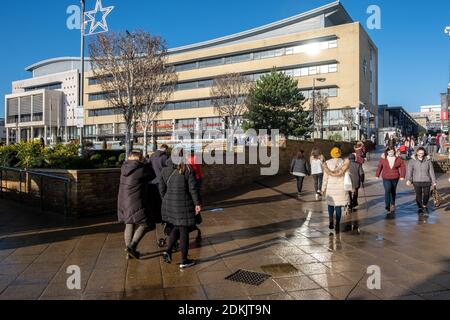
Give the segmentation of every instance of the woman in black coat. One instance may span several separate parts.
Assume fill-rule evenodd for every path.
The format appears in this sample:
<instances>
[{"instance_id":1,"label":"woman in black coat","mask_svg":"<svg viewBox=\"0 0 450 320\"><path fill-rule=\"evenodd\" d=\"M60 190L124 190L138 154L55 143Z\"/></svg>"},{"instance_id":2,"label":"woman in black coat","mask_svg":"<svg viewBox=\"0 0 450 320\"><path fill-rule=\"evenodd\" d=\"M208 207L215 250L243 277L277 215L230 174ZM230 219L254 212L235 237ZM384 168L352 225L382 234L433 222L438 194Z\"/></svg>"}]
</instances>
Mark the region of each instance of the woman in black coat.
<instances>
[{"instance_id":1,"label":"woman in black coat","mask_svg":"<svg viewBox=\"0 0 450 320\"><path fill-rule=\"evenodd\" d=\"M118 198L118 220L126 225L125 232L125 241L127 254L127 258L134 258L139 259L140 254L136 250L139 243L142 239L148 229L154 225L154 221L149 221L147 209L148 205L147 193L148 183L156 176L150 165L141 162L143 156L139 153L132 153L123 165L121 169L121 174Z\"/></svg>"},{"instance_id":2,"label":"woman in black coat","mask_svg":"<svg viewBox=\"0 0 450 320\"><path fill-rule=\"evenodd\" d=\"M180 238L180 244L182 256L182 261L180 268L187 268L195 265L195 261L188 259L189 239L189 228L196 226L196 215L201 213L201 209L198 191L196 187L196 183L194 170L188 165L183 157L183 152L180 152L180 163L177 165L170 161L168 167L163 169L159 184L159 188L162 199L162 217L164 221L174 226L170 234L168 248L164 255L165 262L172 263L172 254L174 246Z\"/></svg>"}]
</instances>

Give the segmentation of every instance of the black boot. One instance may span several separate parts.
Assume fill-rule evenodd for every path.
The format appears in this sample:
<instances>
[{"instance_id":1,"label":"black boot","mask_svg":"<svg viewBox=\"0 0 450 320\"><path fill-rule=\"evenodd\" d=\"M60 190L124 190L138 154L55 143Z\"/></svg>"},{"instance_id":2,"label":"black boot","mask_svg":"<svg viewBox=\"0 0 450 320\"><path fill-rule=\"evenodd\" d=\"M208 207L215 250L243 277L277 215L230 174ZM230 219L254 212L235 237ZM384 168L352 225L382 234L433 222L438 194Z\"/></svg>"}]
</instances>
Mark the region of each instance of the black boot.
<instances>
[{"instance_id":1,"label":"black boot","mask_svg":"<svg viewBox=\"0 0 450 320\"><path fill-rule=\"evenodd\" d=\"M335 230L336 233L340 233L340 223L336 223Z\"/></svg>"},{"instance_id":2,"label":"black boot","mask_svg":"<svg viewBox=\"0 0 450 320\"><path fill-rule=\"evenodd\" d=\"M136 250L136 246L134 245L130 245L127 249L127 251L128 255L135 259L140 259L140 253Z\"/></svg>"},{"instance_id":3,"label":"black boot","mask_svg":"<svg viewBox=\"0 0 450 320\"><path fill-rule=\"evenodd\" d=\"M332 230L333 230L335 226L334 225L334 220L335 219L331 218L329 220L329 229Z\"/></svg>"},{"instance_id":4,"label":"black boot","mask_svg":"<svg viewBox=\"0 0 450 320\"><path fill-rule=\"evenodd\" d=\"M164 262L168 264L171 264L172 260L172 254L171 254L168 252L164 252L163 255Z\"/></svg>"}]
</instances>

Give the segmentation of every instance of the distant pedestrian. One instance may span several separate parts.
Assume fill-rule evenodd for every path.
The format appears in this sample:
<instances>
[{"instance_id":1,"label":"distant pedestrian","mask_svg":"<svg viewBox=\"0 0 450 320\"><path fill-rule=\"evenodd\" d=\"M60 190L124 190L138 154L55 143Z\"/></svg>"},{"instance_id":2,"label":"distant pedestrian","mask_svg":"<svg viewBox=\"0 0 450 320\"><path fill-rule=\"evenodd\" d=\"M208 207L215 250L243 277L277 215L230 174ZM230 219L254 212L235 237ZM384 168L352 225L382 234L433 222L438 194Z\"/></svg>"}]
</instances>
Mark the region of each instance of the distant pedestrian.
<instances>
[{"instance_id":1,"label":"distant pedestrian","mask_svg":"<svg viewBox=\"0 0 450 320\"><path fill-rule=\"evenodd\" d=\"M320 200L322 196L322 191L323 177L324 175L323 170L323 166L326 160L322 153L320 149L316 147L315 146L312 150L310 160L311 174L314 180L314 190L316 194L316 201Z\"/></svg>"},{"instance_id":2,"label":"distant pedestrian","mask_svg":"<svg viewBox=\"0 0 450 320\"><path fill-rule=\"evenodd\" d=\"M349 171L352 182L352 191L349 192L350 202L350 207L351 211L357 208L359 204L358 202L359 190L361 186L365 179L365 174L362 165L356 161L356 156L353 154L349 156Z\"/></svg>"},{"instance_id":3,"label":"distant pedestrian","mask_svg":"<svg viewBox=\"0 0 450 320\"><path fill-rule=\"evenodd\" d=\"M388 211L389 217L393 217L395 215L396 207L396 200L397 188L399 180L404 180L406 175L406 169L404 161L397 155L394 147L388 147L383 156L380 160L376 174L378 180L382 175L385 192L385 198L386 210Z\"/></svg>"},{"instance_id":4,"label":"distant pedestrian","mask_svg":"<svg viewBox=\"0 0 450 320\"><path fill-rule=\"evenodd\" d=\"M428 204L431 193L431 187L437 185L436 180L433 164L430 157L427 154L424 148L420 147L417 151L415 157L409 162L406 177L408 186L413 185L415 190L416 196L416 200L418 207L420 215L428 215Z\"/></svg>"},{"instance_id":5,"label":"distant pedestrian","mask_svg":"<svg viewBox=\"0 0 450 320\"><path fill-rule=\"evenodd\" d=\"M439 146L440 144L439 154L443 155L444 154L446 153L445 144L446 146L447 139L447 135L444 133L442 133L440 137L440 139Z\"/></svg>"},{"instance_id":6,"label":"distant pedestrian","mask_svg":"<svg viewBox=\"0 0 450 320\"><path fill-rule=\"evenodd\" d=\"M442 139L441 141L442 134L440 132L438 135L437 133L436 140L436 146L437 148L436 153L440 153L441 151L441 143Z\"/></svg>"},{"instance_id":7,"label":"distant pedestrian","mask_svg":"<svg viewBox=\"0 0 450 320\"><path fill-rule=\"evenodd\" d=\"M199 196L196 186L194 169L185 162L183 150L179 152L178 159L178 164L173 163L170 159L168 167L164 168L160 179L159 188L163 200L162 207L162 215L164 221L173 225L170 235L167 251L164 254L164 260L167 264L172 262L172 255L174 247L179 239L182 257L182 261L180 265L180 269L188 268L195 265L195 261L188 258L189 242L189 229L197 225L196 216L200 214L202 208L200 203Z\"/></svg>"},{"instance_id":8,"label":"distant pedestrian","mask_svg":"<svg viewBox=\"0 0 450 320\"><path fill-rule=\"evenodd\" d=\"M304 178L310 175L310 165L309 161L305 158L304 151L300 149L297 153L296 157L293 158L291 162L290 171L296 178L297 182L297 187L298 197L300 198L303 188L303 186Z\"/></svg>"},{"instance_id":9,"label":"distant pedestrian","mask_svg":"<svg viewBox=\"0 0 450 320\"><path fill-rule=\"evenodd\" d=\"M155 174L151 167L142 162L142 154L134 151L124 163L121 169L119 192L118 199L118 216L119 222L126 224L125 233L125 241L127 258L140 258L140 254L136 249L147 231L154 229L154 221L149 220L148 211L148 200L147 191L149 181L155 178Z\"/></svg>"},{"instance_id":10,"label":"distant pedestrian","mask_svg":"<svg viewBox=\"0 0 450 320\"><path fill-rule=\"evenodd\" d=\"M354 154L357 162L361 164L362 166L365 162L366 150L364 143L361 141L359 141L354 148Z\"/></svg>"},{"instance_id":11,"label":"distant pedestrian","mask_svg":"<svg viewBox=\"0 0 450 320\"><path fill-rule=\"evenodd\" d=\"M329 219L329 226L330 230L335 230L338 234L340 231L340 225L343 207L348 206L348 197L347 193L344 189L344 177L349 167L349 160L344 161L342 158L342 153L340 148L336 147L331 150L331 155L332 159L327 161L323 166L324 172L324 176L322 189L322 193L326 195L328 207ZM334 215L336 216L336 220L334 219Z\"/></svg>"}]
</instances>

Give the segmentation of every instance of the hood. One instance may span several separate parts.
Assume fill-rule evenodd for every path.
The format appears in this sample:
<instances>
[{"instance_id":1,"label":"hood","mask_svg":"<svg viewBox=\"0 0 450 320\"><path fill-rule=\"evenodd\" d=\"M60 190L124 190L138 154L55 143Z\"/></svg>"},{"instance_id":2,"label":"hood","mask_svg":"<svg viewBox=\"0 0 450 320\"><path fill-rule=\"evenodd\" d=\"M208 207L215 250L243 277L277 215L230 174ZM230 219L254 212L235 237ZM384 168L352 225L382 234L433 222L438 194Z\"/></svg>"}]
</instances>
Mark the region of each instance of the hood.
<instances>
[{"instance_id":1,"label":"hood","mask_svg":"<svg viewBox=\"0 0 450 320\"><path fill-rule=\"evenodd\" d=\"M424 162L427 161L431 161L431 157L432 156L428 155L424 158ZM413 155L411 159L414 160L419 161L416 155Z\"/></svg>"},{"instance_id":2,"label":"hood","mask_svg":"<svg viewBox=\"0 0 450 320\"><path fill-rule=\"evenodd\" d=\"M138 169L142 168L144 164L142 162L138 161L125 161L121 169L121 173L122 175L127 177L131 175Z\"/></svg>"}]
</instances>

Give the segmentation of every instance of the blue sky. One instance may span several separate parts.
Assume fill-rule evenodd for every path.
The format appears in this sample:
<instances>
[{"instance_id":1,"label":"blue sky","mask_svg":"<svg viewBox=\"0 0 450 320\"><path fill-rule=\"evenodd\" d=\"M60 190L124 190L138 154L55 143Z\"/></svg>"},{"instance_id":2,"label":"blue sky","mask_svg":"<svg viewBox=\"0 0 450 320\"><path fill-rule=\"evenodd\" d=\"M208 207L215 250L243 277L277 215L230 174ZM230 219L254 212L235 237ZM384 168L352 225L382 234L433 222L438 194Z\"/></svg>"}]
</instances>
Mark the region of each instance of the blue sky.
<instances>
[{"instance_id":1,"label":"blue sky","mask_svg":"<svg viewBox=\"0 0 450 320\"><path fill-rule=\"evenodd\" d=\"M444 92L449 81L450 47L450 36L444 34L444 28L450 25L450 0L411 1L401 0L342 0L344 5L352 17L366 25L367 16L367 7L372 4L380 6L382 14L382 30L367 30L379 49L380 94L378 102L393 105L403 105L410 111L416 111L421 104L440 104L439 92ZM148 0L103 0L104 6L112 5L116 7L109 17L108 22L111 29L116 31L141 29L163 36L171 47L202 41L260 26L332 2L331 0L232 0L222 1L200 0L166 0L162 1ZM2 48L0 52L1 69L0 76L0 95L2 99L0 106L0 115L3 115L3 96L11 91L11 81L27 78L31 76L23 68L40 60L61 56L79 56L79 31L66 29L66 10L69 5L78 4L78 0L24 0L22 1L2 1L0 15L2 26L0 33ZM88 9L93 8L96 0L87 0Z\"/></svg>"}]
</instances>

